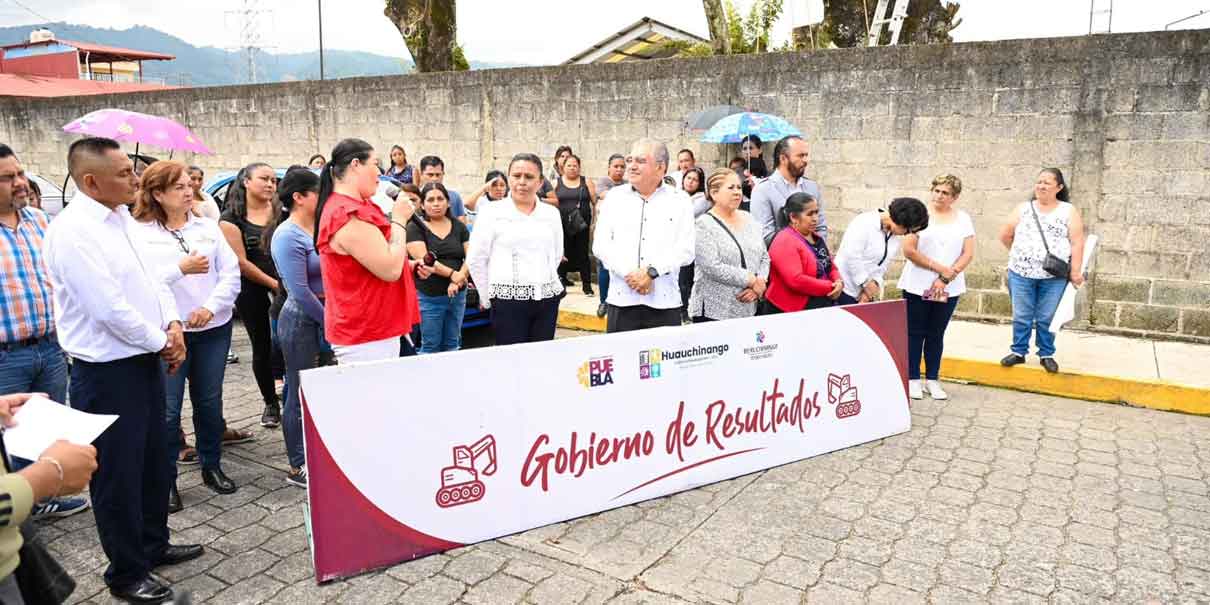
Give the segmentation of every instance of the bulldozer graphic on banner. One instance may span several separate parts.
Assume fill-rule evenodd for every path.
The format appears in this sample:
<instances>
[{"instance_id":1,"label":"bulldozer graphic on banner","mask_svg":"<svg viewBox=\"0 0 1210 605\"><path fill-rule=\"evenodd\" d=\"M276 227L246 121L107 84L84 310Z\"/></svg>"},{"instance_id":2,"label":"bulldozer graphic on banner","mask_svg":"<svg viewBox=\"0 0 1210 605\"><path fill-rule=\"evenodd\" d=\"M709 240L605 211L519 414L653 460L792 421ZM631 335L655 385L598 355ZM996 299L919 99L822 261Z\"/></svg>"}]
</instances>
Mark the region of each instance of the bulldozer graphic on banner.
<instances>
[{"instance_id":1,"label":"bulldozer graphic on banner","mask_svg":"<svg viewBox=\"0 0 1210 605\"><path fill-rule=\"evenodd\" d=\"M486 435L471 446L457 445L452 448L453 465L443 468L441 472L441 486L436 494L436 502L439 507L446 508L472 503L482 499L486 491L486 485L480 480L480 476L491 476L496 472L497 466L495 438L491 435Z\"/></svg>"}]
</instances>

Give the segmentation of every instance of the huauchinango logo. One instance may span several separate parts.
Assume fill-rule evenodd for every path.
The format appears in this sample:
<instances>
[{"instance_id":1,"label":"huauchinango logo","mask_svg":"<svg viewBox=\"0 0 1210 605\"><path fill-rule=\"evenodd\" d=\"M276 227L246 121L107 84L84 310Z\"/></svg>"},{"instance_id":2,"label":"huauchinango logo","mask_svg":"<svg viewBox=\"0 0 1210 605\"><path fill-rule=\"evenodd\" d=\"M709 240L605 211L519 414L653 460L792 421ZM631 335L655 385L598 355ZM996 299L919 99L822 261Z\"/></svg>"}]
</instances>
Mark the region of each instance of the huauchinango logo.
<instances>
[{"instance_id":1,"label":"huauchinango logo","mask_svg":"<svg viewBox=\"0 0 1210 605\"><path fill-rule=\"evenodd\" d=\"M725 355L730 349L729 344L716 344L714 345L696 346L680 349L652 349L641 351L639 367L640 373L640 379L652 379L661 377L669 364L679 367L688 367L707 364Z\"/></svg>"}]
</instances>

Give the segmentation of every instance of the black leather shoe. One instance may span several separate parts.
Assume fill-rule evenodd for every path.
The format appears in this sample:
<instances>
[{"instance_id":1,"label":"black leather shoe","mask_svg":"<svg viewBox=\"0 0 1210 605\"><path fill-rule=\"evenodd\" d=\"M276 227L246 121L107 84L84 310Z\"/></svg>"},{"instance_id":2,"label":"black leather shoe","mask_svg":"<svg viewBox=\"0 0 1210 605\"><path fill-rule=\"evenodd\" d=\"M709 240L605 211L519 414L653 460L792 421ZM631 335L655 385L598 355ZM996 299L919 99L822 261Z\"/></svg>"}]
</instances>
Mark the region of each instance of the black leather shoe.
<instances>
[{"instance_id":1,"label":"black leather shoe","mask_svg":"<svg viewBox=\"0 0 1210 605\"><path fill-rule=\"evenodd\" d=\"M173 598L173 591L153 578L149 576L131 585L124 587L110 587L110 594L120 600L130 603L161 603Z\"/></svg>"},{"instance_id":2,"label":"black leather shoe","mask_svg":"<svg viewBox=\"0 0 1210 605\"><path fill-rule=\"evenodd\" d=\"M607 307L605 303L601 303L598 307L595 315L599 318L604 318L607 314Z\"/></svg>"},{"instance_id":3,"label":"black leather shoe","mask_svg":"<svg viewBox=\"0 0 1210 605\"><path fill-rule=\"evenodd\" d=\"M175 483L170 488L168 499L168 511L170 514L178 512L183 509L182 501L179 492Z\"/></svg>"},{"instance_id":4,"label":"black leather shoe","mask_svg":"<svg viewBox=\"0 0 1210 605\"><path fill-rule=\"evenodd\" d=\"M230 494L235 492L238 488L236 484L219 469L203 469L202 472L203 483L209 488L219 494Z\"/></svg>"},{"instance_id":5,"label":"black leather shoe","mask_svg":"<svg viewBox=\"0 0 1210 605\"><path fill-rule=\"evenodd\" d=\"M154 565L156 567L174 565L198 558L204 554L204 548L200 545L168 545Z\"/></svg>"},{"instance_id":6,"label":"black leather shoe","mask_svg":"<svg viewBox=\"0 0 1210 605\"><path fill-rule=\"evenodd\" d=\"M1000 364L1005 367L1011 367L1025 362L1026 360L1024 356L1012 353L1000 360Z\"/></svg>"},{"instance_id":7,"label":"black leather shoe","mask_svg":"<svg viewBox=\"0 0 1210 605\"><path fill-rule=\"evenodd\" d=\"M591 286L585 286L582 290L584 295L589 296L593 296L596 294Z\"/></svg>"},{"instance_id":8,"label":"black leather shoe","mask_svg":"<svg viewBox=\"0 0 1210 605\"><path fill-rule=\"evenodd\" d=\"M1040 363L1045 370L1049 373L1059 373L1059 367L1056 361L1052 358L1047 357L1041 359Z\"/></svg>"}]
</instances>

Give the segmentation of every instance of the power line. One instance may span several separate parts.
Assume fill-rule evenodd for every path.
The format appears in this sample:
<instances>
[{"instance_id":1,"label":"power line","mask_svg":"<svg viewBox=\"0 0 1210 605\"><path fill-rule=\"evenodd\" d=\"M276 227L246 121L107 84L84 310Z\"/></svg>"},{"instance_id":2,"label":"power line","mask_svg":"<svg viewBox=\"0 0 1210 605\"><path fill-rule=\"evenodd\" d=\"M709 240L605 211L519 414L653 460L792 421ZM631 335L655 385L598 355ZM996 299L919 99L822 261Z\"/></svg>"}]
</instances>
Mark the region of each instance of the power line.
<instances>
[{"instance_id":1,"label":"power line","mask_svg":"<svg viewBox=\"0 0 1210 605\"><path fill-rule=\"evenodd\" d=\"M22 3L18 0L11 0L13 4L21 8L38 18L42 20L46 23L50 23L53 21L37 12Z\"/></svg>"}]
</instances>

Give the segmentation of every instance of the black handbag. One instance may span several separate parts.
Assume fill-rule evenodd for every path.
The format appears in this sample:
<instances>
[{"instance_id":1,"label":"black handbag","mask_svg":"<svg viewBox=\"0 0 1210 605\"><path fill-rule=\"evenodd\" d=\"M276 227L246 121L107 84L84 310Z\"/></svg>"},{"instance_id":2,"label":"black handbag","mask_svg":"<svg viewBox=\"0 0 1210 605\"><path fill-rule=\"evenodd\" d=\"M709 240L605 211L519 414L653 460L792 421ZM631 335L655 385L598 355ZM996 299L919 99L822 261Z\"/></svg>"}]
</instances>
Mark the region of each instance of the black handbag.
<instances>
[{"instance_id":1,"label":"black handbag","mask_svg":"<svg viewBox=\"0 0 1210 605\"><path fill-rule=\"evenodd\" d=\"M1040 219L1032 202L1030 202L1030 208L1039 231L1047 255L1043 263L1043 269L1049 274L1055 277L1060 277L1066 279L1070 278L1070 263L1050 253L1045 234L1040 222Z\"/></svg>"},{"instance_id":2,"label":"black handbag","mask_svg":"<svg viewBox=\"0 0 1210 605\"><path fill-rule=\"evenodd\" d=\"M561 210L565 234L570 236L579 234L589 228L588 219L584 216L585 212L584 205L583 192L586 187L582 179L581 186L577 190L579 198L575 207L565 210Z\"/></svg>"}]
</instances>

